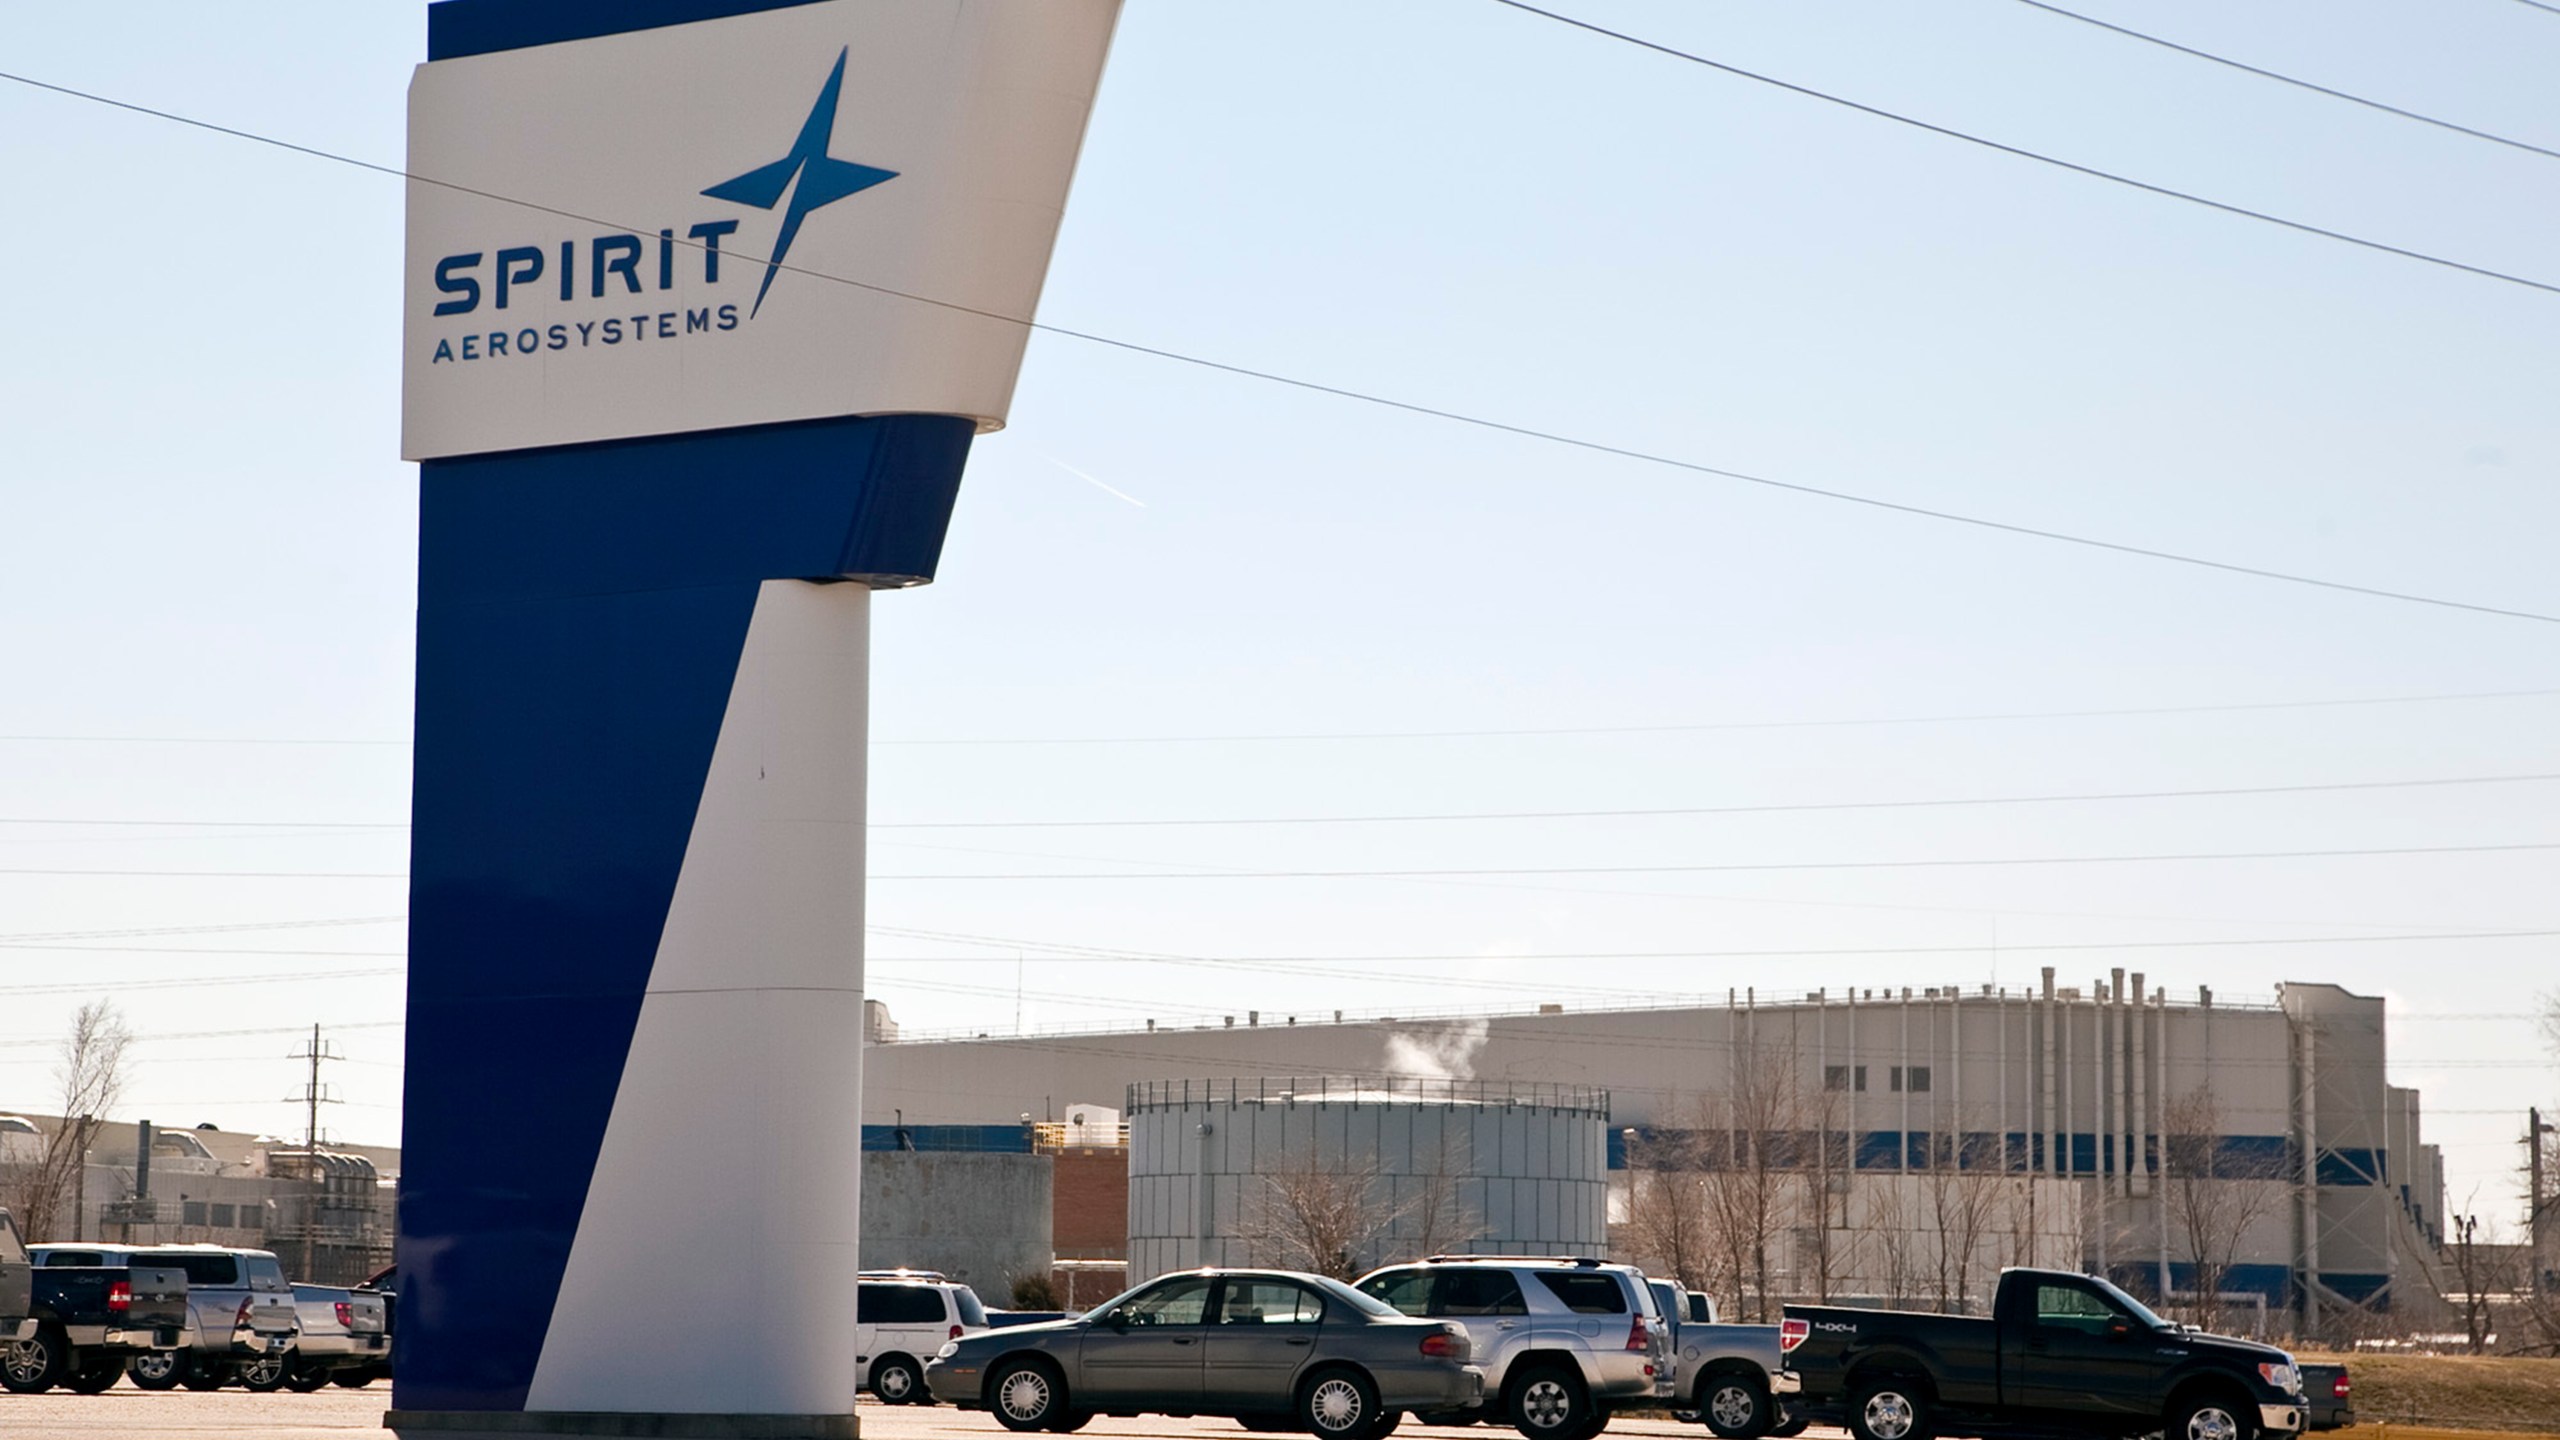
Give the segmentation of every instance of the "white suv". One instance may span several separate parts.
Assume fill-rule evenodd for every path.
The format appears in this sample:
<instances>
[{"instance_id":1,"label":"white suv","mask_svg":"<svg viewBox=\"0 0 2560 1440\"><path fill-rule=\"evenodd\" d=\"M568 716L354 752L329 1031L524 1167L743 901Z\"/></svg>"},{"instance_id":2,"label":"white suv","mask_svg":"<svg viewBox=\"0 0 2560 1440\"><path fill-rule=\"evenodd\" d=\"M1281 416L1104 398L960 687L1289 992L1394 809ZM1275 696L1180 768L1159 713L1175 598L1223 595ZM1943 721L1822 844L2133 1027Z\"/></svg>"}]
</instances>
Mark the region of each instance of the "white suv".
<instances>
[{"instance_id":1,"label":"white suv","mask_svg":"<svg viewBox=\"0 0 2560 1440\"><path fill-rule=\"evenodd\" d=\"M947 1343L989 1328L983 1304L968 1286L952 1282L934 1271L863 1272L858 1284L857 1317L857 1384L886 1404L933 1404L923 1382L923 1362Z\"/></svg>"},{"instance_id":2,"label":"white suv","mask_svg":"<svg viewBox=\"0 0 2560 1440\"><path fill-rule=\"evenodd\" d=\"M1665 1403L1675 1393L1670 1328L1639 1269L1587 1259L1436 1256L1425 1261L1383 1268L1357 1281L1356 1288L1408 1315L1447 1320L1468 1330L1475 1362L1485 1371L1485 1411L1465 1417L1417 1416L1426 1423L1447 1419L1506 1419L1531 1440L1588 1440L1605 1426L1612 1408Z\"/></svg>"}]
</instances>

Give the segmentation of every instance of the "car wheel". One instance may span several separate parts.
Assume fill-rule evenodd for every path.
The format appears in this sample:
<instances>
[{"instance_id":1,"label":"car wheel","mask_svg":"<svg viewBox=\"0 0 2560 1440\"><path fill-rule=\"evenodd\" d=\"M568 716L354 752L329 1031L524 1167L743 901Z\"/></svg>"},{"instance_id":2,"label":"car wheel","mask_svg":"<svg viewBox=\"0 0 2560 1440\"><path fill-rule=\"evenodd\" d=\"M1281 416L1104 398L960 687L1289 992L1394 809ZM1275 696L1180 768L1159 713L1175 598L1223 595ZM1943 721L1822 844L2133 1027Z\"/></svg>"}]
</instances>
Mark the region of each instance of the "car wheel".
<instances>
[{"instance_id":1,"label":"car wheel","mask_svg":"<svg viewBox=\"0 0 2560 1440\"><path fill-rule=\"evenodd\" d=\"M2253 1440L2256 1428L2246 1408L2223 1397L2209 1395L2182 1404L2172 1413L2164 1433L2164 1440Z\"/></svg>"},{"instance_id":2,"label":"car wheel","mask_svg":"<svg viewBox=\"0 0 2560 1440\"><path fill-rule=\"evenodd\" d=\"M1298 1394L1297 1413L1300 1428L1324 1440L1372 1440L1382 1432L1382 1410L1375 1386L1363 1373L1342 1366L1319 1371L1303 1383Z\"/></svg>"},{"instance_id":3,"label":"car wheel","mask_svg":"<svg viewBox=\"0 0 2560 1440\"><path fill-rule=\"evenodd\" d=\"M292 1366L284 1381L285 1387L297 1393L313 1393L329 1385L333 1373L324 1367L304 1362Z\"/></svg>"},{"instance_id":4,"label":"car wheel","mask_svg":"<svg viewBox=\"0 0 2560 1440\"><path fill-rule=\"evenodd\" d=\"M1021 1433L1049 1429L1062 1418L1066 1410L1063 1378L1050 1366L1034 1359L1013 1360L1001 1366L988 1382L989 1408L1004 1427Z\"/></svg>"},{"instance_id":5,"label":"car wheel","mask_svg":"<svg viewBox=\"0 0 2560 1440\"><path fill-rule=\"evenodd\" d=\"M1094 1418L1095 1412L1087 1410L1060 1411L1058 1416L1047 1428L1053 1432L1064 1433L1074 1432L1083 1428Z\"/></svg>"},{"instance_id":6,"label":"car wheel","mask_svg":"<svg viewBox=\"0 0 2560 1440\"><path fill-rule=\"evenodd\" d=\"M186 1354L180 1351L149 1351L135 1356L128 1362L127 1370L133 1384L138 1388L148 1391L164 1391L176 1389L186 1368Z\"/></svg>"},{"instance_id":7,"label":"car wheel","mask_svg":"<svg viewBox=\"0 0 2560 1440\"><path fill-rule=\"evenodd\" d=\"M1855 1440L1931 1440L1929 1402L1918 1387L1897 1376L1863 1383L1852 1392L1846 1422Z\"/></svg>"},{"instance_id":8,"label":"car wheel","mask_svg":"<svg viewBox=\"0 0 2560 1440\"><path fill-rule=\"evenodd\" d=\"M1579 1374L1565 1367L1550 1365L1531 1370L1514 1385L1508 1407L1512 1425L1531 1440L1586 1440L1591 1431L1585 1430L1595 1412Z\"/></svg>"},{"instance_id":9,"label":"car wheel","mask_svg":"<svg viewBox=\"0 0 2560 1440\"><path fill-rule=\"evenodd\" d=\"M335 1371L330 1377L330 1384L347 1388L363 1388L371 1383L377 1377L372 1366Z\"/></svg>"},{"instance_id":10,"label":"car wheel","mask_svg":"<svg viewBox=\"0 0 2560 1440\"><path fill-rule=\"evenodd\" d=\"M923 1396L923 1386L920 1372L913 1360L906 1356L893 1354L874 1362L870 1378L870 1387L874 1395L884 1403L898 1405L917 1403Z\"/></svg>"},{"instance_id":11,"label":"car wheel","mask_svg":"<svg viewBox=\"0 0 2560 1440\"><path fill-rule=\"evenodd\" d=\"M217 1390L230 1383L235 1377L229 1364L190 1356L184 1368L180 1383L189 1390L200 1391Z\"/></svg>"},{"instance_id":12,"label":"car wheel","mask_svg":"<svg viewBox=\"0 0 2560 1440\"><path fill-rule=\"evenodd\" d=\"M1803 1433L1810 1423L1809 1415L1782 1408L1779 1421L1767 1433L1778 1440L1789 1440Z\"/></svg>"},{"instance_id":13,"label":"car wheel","mask_svg":"<svg viewBox=\"0 0 2560 1440\"><path fill-rule=\"evenodd\" d=\"M81 1359L64 1377L62 1384L75 1393L86 1395L100 1394L113 1387L124 1372L123 1362L112 1354Z\"/></svg>"},{"instance_id":14,"label":"car wheel","mask_svg":"<svg viewBox=\"0 0 2560 1440\"><path fill-rule=\"evenodd\" d=\"M1767 1431L1770 1415L1770 1398L1764 1384L1754 1375L1735 1371L1708 1375L1700 1387L1698 1409L1708 1428L1723 1440L1755 1440Z\"/></svg>"},{"instance_id":15,"label":"car wheel","mask_svg":"<svg viewBox=\"0 0 2560 1440\"><path fill-rule=\"evenodd\" d=\"M291 1369L292 1358L288 1352L274 1352L249 1360L239 1367L237 1378L244 1389L259 1393L269 1393L281 1388Z\"/></svg>"},{"instance_id":16,"label":"car wheel","mask_svg":"<svg viewBox=\"0 0 2560 1440\"><path fill-rule=\"evenodd\" d=\"M53 1387L62 1375L67 1348L62 1332L47 1326L39 1329L34 1338L15 1342L0 1353L0 1385L15 1393L41 1393Z\"/></svg>"}]
</instances>

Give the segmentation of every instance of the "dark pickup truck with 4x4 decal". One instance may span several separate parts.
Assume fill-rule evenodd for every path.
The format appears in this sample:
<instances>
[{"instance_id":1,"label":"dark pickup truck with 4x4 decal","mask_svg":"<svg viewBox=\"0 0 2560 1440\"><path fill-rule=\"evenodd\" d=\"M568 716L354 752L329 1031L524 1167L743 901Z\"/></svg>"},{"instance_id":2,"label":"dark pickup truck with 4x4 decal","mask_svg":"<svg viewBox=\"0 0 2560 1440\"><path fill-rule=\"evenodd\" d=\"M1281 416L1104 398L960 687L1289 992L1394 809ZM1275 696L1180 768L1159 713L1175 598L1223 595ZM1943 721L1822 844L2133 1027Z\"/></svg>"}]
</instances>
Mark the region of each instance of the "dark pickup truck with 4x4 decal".
<instances>
[{"instance_id":1,"label":"dark pickup truck with 4x4 decal","mask_svg":"<svg viewBox=\"0 0 2560 1440\"><path fill-rule=\"evenodd\" d=\"M1857 1440L1932 1440L1932 1436L2162 1436L2164 1440L2249 1440L2297 1434L2305 1425L2299 1370L2283 1350L2233 1338L2203 1334L2163 1319L2102 1278L2052 1270L2012 1269L2001 1272L1991 1318L1835 1307L1785 1306L1781 1338L1786 1357L1775 1387L1790 1409L1848 1427Z\"/></svg>"},{"instance_id":2,"label":"dark pickup truck with 4x4 decal","mask_svg":"<svg viewBox=\"0 0 2560 1440\"><path fill-rule=\"evenodd\" d=\"M21 1275L25 1281L24 1317L0 1316L0 1388L19 1393L39 1393L59 1385L84 1393L97 1393L113 1385L133 1357L169 1351L181 1344L187 1319L187 1278L182 1268L141 1263L108 1263L75 1267L35 1266L6 1211L0 1211L0 1284L14 1293ZM0 1311L19 1308L13 1297L0 1295Z\"/></svg>"}]
</instances>

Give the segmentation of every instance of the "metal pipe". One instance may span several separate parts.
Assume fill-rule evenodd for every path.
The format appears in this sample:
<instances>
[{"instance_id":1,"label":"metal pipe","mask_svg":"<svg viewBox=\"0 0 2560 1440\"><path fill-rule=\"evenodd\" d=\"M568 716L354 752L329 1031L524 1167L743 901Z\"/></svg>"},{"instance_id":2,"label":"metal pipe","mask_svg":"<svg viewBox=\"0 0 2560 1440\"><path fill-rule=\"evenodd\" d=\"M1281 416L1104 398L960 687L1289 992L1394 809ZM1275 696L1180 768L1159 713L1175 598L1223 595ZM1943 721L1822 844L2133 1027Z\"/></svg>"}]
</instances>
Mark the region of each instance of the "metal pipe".
<instances>
[{"instance_id":1,"label":"metal pipe","mask_svg":"<svg viewBox=\"0 0 2560 1440\"><path fill-rule=\"evenodd\" d=\"M2148 1196L2151 1191L2148 1162L2150 1144L2149 1055L2148 1033L2151 1019L2143 973L2136 972L2131 976L2133 1009L2130 1018L2133 1030L2132 1079L2133 1104L2132 1119L2133 1147L2129 1165L2130 1193Z\"/></svg>"},{"instance_id":2,"label":"metal pipe","mask_svg":"<svg viewBox=\"0 0 2560 1440\"><path fill-rule=\"evenodd\" d=\"M2057 1174L2060 1138L2056 1107L2056 1038L2054 1029L2055 967L2045 966L2042 970L2041 1009L2042 1013L2041 1036L2042 1061L2040 1075L2042 1128L2046 1139L2043 1169L2048 1175Z\"/></svg>"},{"instance_id":3,"label":"metal pipe","mask_svg":"<svg viewBox=\"0 0 2560 1440\"><path fill-rule=\"evenodd\" d=\"M2112 969L2109 1004L2110 1024L2107 1044L2114 1109L2110 1125L2116 1137L2112 1146L2115 1152L2116 1193L2129 1197L2132 1193L2132 1125L2128 1106L2129 1094L2126 1034L2129 1018L2125 995L2126 972L2121 966Z\"/></svg>"}]
</instances>

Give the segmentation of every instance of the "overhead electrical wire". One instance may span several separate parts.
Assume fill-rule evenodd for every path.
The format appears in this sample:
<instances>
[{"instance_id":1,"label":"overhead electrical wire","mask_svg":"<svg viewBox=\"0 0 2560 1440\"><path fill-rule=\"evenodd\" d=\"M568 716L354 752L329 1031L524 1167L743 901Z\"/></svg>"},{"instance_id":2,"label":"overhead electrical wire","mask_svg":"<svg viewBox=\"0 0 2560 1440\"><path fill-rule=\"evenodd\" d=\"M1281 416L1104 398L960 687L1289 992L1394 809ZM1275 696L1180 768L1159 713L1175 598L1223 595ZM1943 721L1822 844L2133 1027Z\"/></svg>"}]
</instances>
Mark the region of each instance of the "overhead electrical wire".
<instances>
[{"instance_id":1,"label":"overhead electrical wire","mask_svg":"<svg viewBox=\"0 0 2560 1440\"><path fill-rule=\"evenodd\" d=\"M2353 858L2560 851L2560 842L2522 842L2505 844L2071 856L1597 866L1376 869L1229 870L1224 869L1136 872L1008 872L873 874L873 881L1045 881L1400 878L1630 874L1763 873L1810 871L1953 868Z\"/></svg>"},{"instance_id":2,"label":"overhead electrical wire","mask_svg":"<svg viewBox=\"0 0 2560 1440\"><path fill-rule=\"evenodd\" d=\"M248 932L274 930L349 927L406 922L406 915L390 915L171 926L0 933L0 945L29 942Z\"/></svg>"},{"instance_id":3,"label":"overhead electrical wire","mask_svg":"<svg viewBox=\"0 0 2560 1440\"><path fill-rule=\"evenodd\" d=\"M1519 0L1491 0L1495 4L1710 69L1958 141L2189 204L2374 251L2560 296L2560 284L2542 281L2292 219L2110 171L1925 120L1748 69Z\"/></svg>"},{"instance_id":4,"label":"overhead electrical wire","mask_svg":"<svg viewBox=\"0 0 2560 1440\"><path fill-rule=\"evenodd\" d=\"M1077 737L943 737L872 740L872 746L927 747L1370 741L1689 733L2122 718L2548 698L2560 695L2560 687L2303 700L1898 716L1666 723L1661 724L1350 732L1297 732ZM325 745L409 745L409 740L322 739L238 741L215 737L73 736L0 735L0 740L57 740L106 743ZM249 825L262 822L164 822ZM398 822L345 822L351 827ZM46 819L4 823L56 823Z\"/></svg>"},{"instance_id":5,"label":"overhead electrical wire","mask_svg":"<svg viewBox=\"0 0 2560 1440\"><path fill-rule=\"evenodd\" d=\"M278 879L351 879L404 880L409 878L406 872L250 871L244 870L106 869L71 869L16 867L0 867L0 876L202 878L232 879L245 878Z\"/></svg>"},{"instance_id":6,"label":"overhead electrical wire","mask_svg":"<svg viewBox=\"0 0 2560 1440\"><path fill-rule=\"evenodd\" d=\"M1726 732L2118 718L2400 705L2560 696L2560 687L2518 690L2315 700L2013 712L1980 712L1931 715L1755 721L1692 722L1638 725L1343 732L1283 732L1137 736L936 738L873 740L873 746L930 747L1385 741Z\"/></svg>"},{"instance_id":7,"label":"overhead electrical wire","mask_svg":"<svg viewBox=\"0 0 2560 1440\"><path fill-rule=\"evenodd\" d=\"M2018 4L2208 62L2408 120L2548 158L2560 159L2560 151L2415 111L2219 55L2040 0L2017 0Z\"/></svg>"},{"instance_id":8,"label":"overhead electrical wire","mask_svg":"<svg viewBox=\"0 0 2560 1440\"><path fill-rule=\"evenodd\" d=\"M1236 957L1192 956L1068 946L1047 942L990 940L986 943L1018 944L1029 950L1072 951L1064 954L992 955L933 957L869 957L865 964L1180 963L1227 967L1290 964L1309 974L1326 965L1374 965L1412 962L1497 963L1532 961L1708 960L1754 958L1854 958L1858 957L2171 950L2304 946L2481 942L2560 938L2560 928L2445 932L2407 935L2334 935L2303 937L2231 937L2177 940L2023 943L2004 940L1964 944L1623 951L1589 950L1547 952L1331 955L1317 954Z\"/></svg>"},{"instance_id":9,"label":"overhead electrical wire","mask_svg":"<svg viewBox=\"0 0 2560 1440\"><path fill-rule=\"evenodd\" d=\"M1246 827L1615 818L1639 818L1941 808L2341 793L2560 781L2560 771L2515 774L2260 786L2033 794L2004 796L1782 803L1744 805L1305 816L923 821L869 822L871 830L1158 828L1239 826ZM78 826L219 827L235 824L298 828L327 826L330 822L252 822L0 817L0 826ZM367 828L406 829L404 822L369 822Z\"/></svg>"},{"instance_id":10,"label":"overhead electrical wire","mask_svg":"<svg viewBox=\"0 0 2560 1440\"><path fill-rule=\"evenodd\" d=\"M1649 818L1973 807L2336 793L2550 781L2560 781L2560 772L2511 775L2269 786L2042 794L2008 796L1680 807L1268 817L873 822L870 830L952 829L1057 829L1336 825L1620 818Z\"/></svg>"},{"instance_id":11,"label":"overhead electrical wire","mask_svg":"<svg viewBox=\"0 0 2560 1440\"><path fill-rule=\"evenodd\" d=\"M1295 376L989 310L766 259L777 269L1104 347L1498 433L1809 497L1995 532L2271 581L2457 611L2559 625L2559 615L2321 578L1957 512L1765 476ZM2374 250L2556 295L2559 286L2316 227L2046 156L1743 70L1513 0L1495 0L1525 12L1919 128L2162 195ZM445 180L2 70L0 80L338 164L585 223L631 230L613 221ZM701 250L701 241L670 241Z\"/></svg>"}]
</instances>

